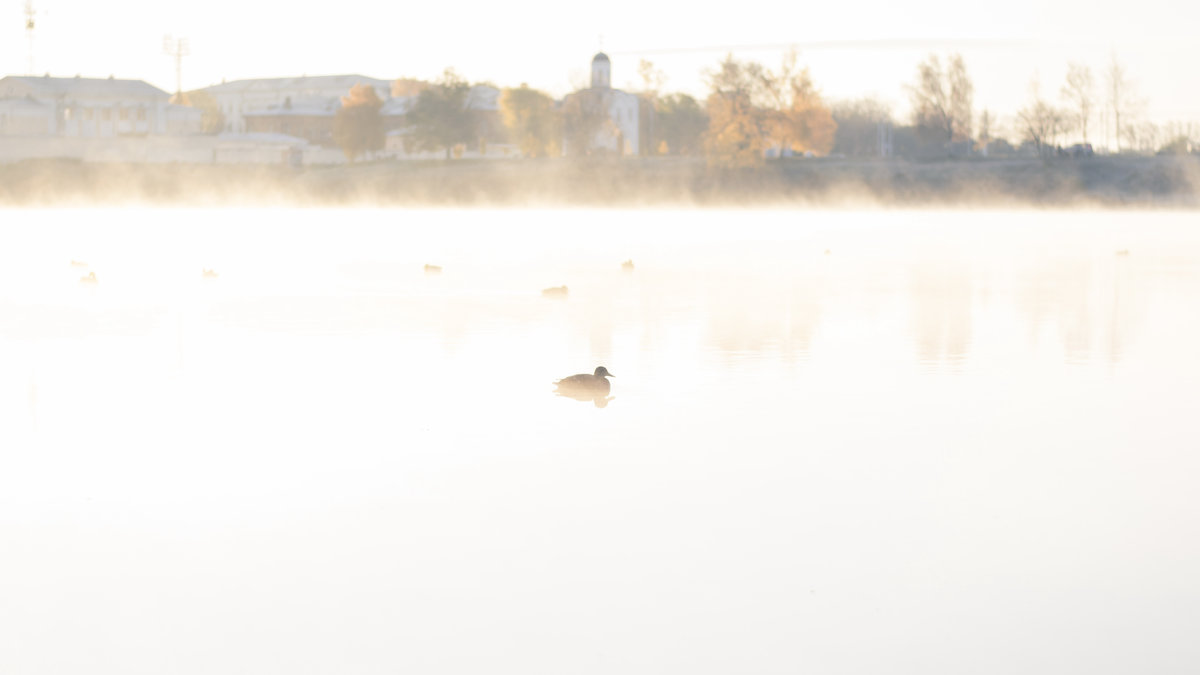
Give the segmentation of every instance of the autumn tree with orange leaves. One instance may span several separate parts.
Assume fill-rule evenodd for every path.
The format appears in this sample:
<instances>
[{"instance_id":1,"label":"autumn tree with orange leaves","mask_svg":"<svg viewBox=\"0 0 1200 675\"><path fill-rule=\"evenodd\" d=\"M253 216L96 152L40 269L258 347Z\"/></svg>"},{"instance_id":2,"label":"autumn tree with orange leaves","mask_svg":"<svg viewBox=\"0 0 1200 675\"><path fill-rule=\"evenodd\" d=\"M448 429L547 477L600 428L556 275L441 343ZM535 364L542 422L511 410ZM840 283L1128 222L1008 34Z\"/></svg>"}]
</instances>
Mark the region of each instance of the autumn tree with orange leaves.
<instances>
[{"instance_id":1,"label":"autumn tree with orange leaves","mask_svg":"<svg viewBox=\"0 0 1200 675\"><path fill-rule=\"evenodd\" d=\"M704 139L705 154L710 165L728 168L748 168L762 165L765 147L766 120L760 107L755 105L761 78L762 66L752 62L738 62L729 54L714 72L709 73L710 95L706 101L709 123Z\"/></svg>"},{"instance_id":2,"label":"autumn tree with orange leaves","mask_svg":"<svg viewBox=\"0 0 1200 675\"><path fill-rule=\"evenodd\" d=\"M356 84L351 89L348 95L341 97L342 106L335 115L333 132L334 140L342 150L349 162L353 163L357 157L363 154L383 149L385 140L382 118L380 114L382 103L374 88L367 84Z\"/></svg>"},{"instance_id":3,"label":"autumn tree with orange leaves","mask_svg":"<svg viewBox=\"0 0 1200 675\"><path fill-rule=\"evenodd\" d=\"M705 138L705 151L711 165L734 168L759 166L763 163L765 151L770 147L797 152L827 153L832 149L837 126L829 109L814 86L807 68L798 68L796 54L788 53L778 71L770 71L757 62L739 62L730 55L709 75L711 93L708 99L709 126Z\"/></svg>"},{"instance_id":4,"label":"autumn tree with orange leaves","mask_svg":"<svg viewBox=\"0 0 1200 675\"><path fill-rule=\"evenodd\" d=\"M562 133L562 124L561 119L555 108L554 100L548 95L523 84L518 88L510 88L503 90L499 100L501 118L511 137L518 146L523 156L531 158L554 156L560 154L560 141Z\"/></svg>"},{"instance_id":5,"label":"autumn tree with orange leaves","mask_svg":"<svg viewBox=\"0 0 1200 675\"><path fill-rule=\"evenodd\" d=\"M766 99L765 103L766 127L770 145L778 147L782 153L786 148L798 153L828 154L833 147L837 126L830 107L826 105L812 81L809 70L798 66L796 52L792 51L786 55L780 69L774 72L763 71L761 87Z\"/></svg>"}]
</instances>

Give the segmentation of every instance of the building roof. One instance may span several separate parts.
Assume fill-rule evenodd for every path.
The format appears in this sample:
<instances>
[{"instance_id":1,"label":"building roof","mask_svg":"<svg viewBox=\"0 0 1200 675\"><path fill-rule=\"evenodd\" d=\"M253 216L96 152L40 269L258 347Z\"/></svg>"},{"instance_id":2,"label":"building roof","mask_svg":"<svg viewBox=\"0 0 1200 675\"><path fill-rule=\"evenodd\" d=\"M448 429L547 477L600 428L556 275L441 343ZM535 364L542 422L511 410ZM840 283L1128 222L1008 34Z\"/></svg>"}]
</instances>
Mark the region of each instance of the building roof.
<instances>
[{"instance_id":1,"label":"building roof","mask_svg":"<svg viewBox=\"0 0 1200 675\"><path fill-rule=\"evenodd\" d=\"M610 60L606 54L602 52L598 52L593 58L593 62L601 61L602 62L609 62Z\"/></svg>"},{"instance_id":2,"label":"building roof","mask_svg":"<svg viewBox=\"0 0 1200 675\"><path fill-rule=\"evenodd\" d=\"M418 96L403 96L392 98L384 102L380 110L381 115L387 116L392 115L398 116L407 114L417 100Z\"/></svg>"},{"instance_id":3,"label":"building roof","mask_svg":"<svg viewBox=\"0 0 1200 675\"><path fill-rule=\"evenodd\" d=\"M256 91L319 89L343 89L347 92L354 85L363 83L390 92L390 81L377 79L355 74L311 76L238 80L205 87L204 90L213 93L240 93Z\"/></svg>"},{"instance_id":4,"label":"building roof","mask_svg":"<svg viewBox=\"0 0 1200 675\"><path fill-rule=\"evenodd\" d=\"M326 117L333 116L341 106L339 101L335 100L327 101L305 101L293 104L288 103L271 105L262 109L249 111L242 114L247 117L268 116L289 116Z\"/></svg>"},{"instance_id":5,"label":"building roof","mask_svg":"<svg viewBox=\"0 0 1200 675\"><path fill-rule=\"evenodd\" d=\"M56 98L65 96L88 97L136 98L140 97L169 98L166 92L142 80L128 80L111 78L84 78L80 77L62 78L48 76L8 76L0 79L0 96L6 93L32 96L36 98Z\"/></svg>"}]
</instances>

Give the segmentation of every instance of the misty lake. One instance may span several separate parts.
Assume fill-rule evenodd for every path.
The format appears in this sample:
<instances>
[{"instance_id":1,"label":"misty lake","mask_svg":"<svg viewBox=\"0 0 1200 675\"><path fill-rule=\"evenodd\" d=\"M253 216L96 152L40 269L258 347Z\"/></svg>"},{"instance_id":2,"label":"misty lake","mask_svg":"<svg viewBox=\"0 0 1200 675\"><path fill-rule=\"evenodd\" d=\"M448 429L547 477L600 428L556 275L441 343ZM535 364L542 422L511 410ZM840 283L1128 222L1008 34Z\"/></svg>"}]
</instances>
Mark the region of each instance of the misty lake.
<instances>
[{"instance_id":1,"label":"misty lake","mask_svg":"<svg viewBox=\"0 0 1200 675\"><path fill-rule=\"evenodd\" d=\"M0 211L0 673L30 674L629 673L1194 673L1200 665L1200 222L1194 212L1000 212L77 209ZM581 401L553 395L551 381L602 365L615 375L609 400ZM566 285L566 298L543 297L541 289Z\"/></svg>"}]
</instances>

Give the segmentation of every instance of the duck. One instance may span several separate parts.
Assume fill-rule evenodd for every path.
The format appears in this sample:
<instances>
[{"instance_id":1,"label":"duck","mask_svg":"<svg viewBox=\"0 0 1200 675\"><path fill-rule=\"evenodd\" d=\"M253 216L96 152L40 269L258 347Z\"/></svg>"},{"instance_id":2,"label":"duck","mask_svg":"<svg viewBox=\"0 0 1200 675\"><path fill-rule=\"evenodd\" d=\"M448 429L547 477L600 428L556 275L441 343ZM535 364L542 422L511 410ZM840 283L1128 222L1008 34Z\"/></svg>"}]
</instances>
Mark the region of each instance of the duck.
<instances>
[{"instance_id":1,"label":"duck","mask_svg":"<svg viewBox=\"0 0 1200 675\"><path fill-rule=\"evenodd\" d=\"M214 270L208 269L202 269L202 278L209 279L215 279L219 277L218 273Z\"/></svg>"},{"instance_id":2,"label":"duck","mask_svg":"<svg viewBox=\"0 0 1200 675\"><path fill-rule=\"evenodd\" d=\"M72 259L70 262L70 266L78 268L84 268L88 267L88 263L81 261Z\"/></svg>"},{"instance_id":3,"label":"duck","mask_svg":"<svg viewBox=\"0 0 1200 675\"><path fill-rule=\"evenodd\" d=\"M441 266L429 264L424 264L424 274L432 276L441 274L442 270Z\"/></svg>"},{"instance_id":4,"label":"duck","mask_svg":"<svg viewBox=\"0 0 1200 675\"><path fill-rule=\"evenodd\" d=\"M634 270L634 265L632 259L628 259L621 264L621 269L627 272L630 272Z\"/></svg>"},{"instance_id":5,"label":"duck","mask_svg":"<svg viewBox=\"0 0 1200 675\"><path fill-rule=\"evenodd\" d=\"M567 286L563 286L547 288L542 290L542 296L549 298L565 298L568 294Z\"/></svg>"},{"instance_id":6,"label":"duck","mask_svg":"<svg viewBox=\"0 0 1200 675\"><path fill-rule=\"evenodd\" d=\"M98 284L98 280L96 276L95 272L89 272L88 275L80 278L80 283L88 285L94 285Z\"/></svg>"},{"instance_id":7,"label":"duck","mask_svg":"<svg viewBox=\"0 0 1200 675\"><path fill-rule=\"evenodd\" d=\"M592 374L585 373L572 375L554 382L557 388L556 393L573 397L580 395L586 395L589 400L596 397L604 397L609 393L611 385L607 378L616 377L603 366L598 366Z\"/></svg>"}]
</instances>

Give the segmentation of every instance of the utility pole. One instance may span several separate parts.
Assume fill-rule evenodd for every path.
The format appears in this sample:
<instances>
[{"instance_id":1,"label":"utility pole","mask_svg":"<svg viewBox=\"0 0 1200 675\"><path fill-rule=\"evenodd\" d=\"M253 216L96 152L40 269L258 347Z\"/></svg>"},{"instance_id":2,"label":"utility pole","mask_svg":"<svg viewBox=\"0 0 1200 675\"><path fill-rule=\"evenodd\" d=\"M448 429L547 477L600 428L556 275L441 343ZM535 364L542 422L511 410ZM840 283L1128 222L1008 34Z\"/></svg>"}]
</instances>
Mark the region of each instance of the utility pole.
<instances>
[{"instance_id":1,"label":"utility pole","mask_svg":"<svg viewBox=\"0 0 1200 675\"><path fill-rule=\"evenodd\" d=\"M33 5L33 0L25 0L24 6L25 24L25 29L28 51L27 73L31 76L35 75L34 50L34 32L36 21L36 12Z\"/></svg>"},{"instance_id":2,"label":"utility pole","mask_svg":"<svg viewBox=\"0 0 1200 675\"><path fill-rule=\"evenodd\" d=\"M176 80L176 95L177 99L182 99L182 65L183 57L188 56L190 52L189 46L187 38L182 38L173 39L171 35L166 35L164 38L164 54L175 58Z\"/></svg>"}]
</instances>

